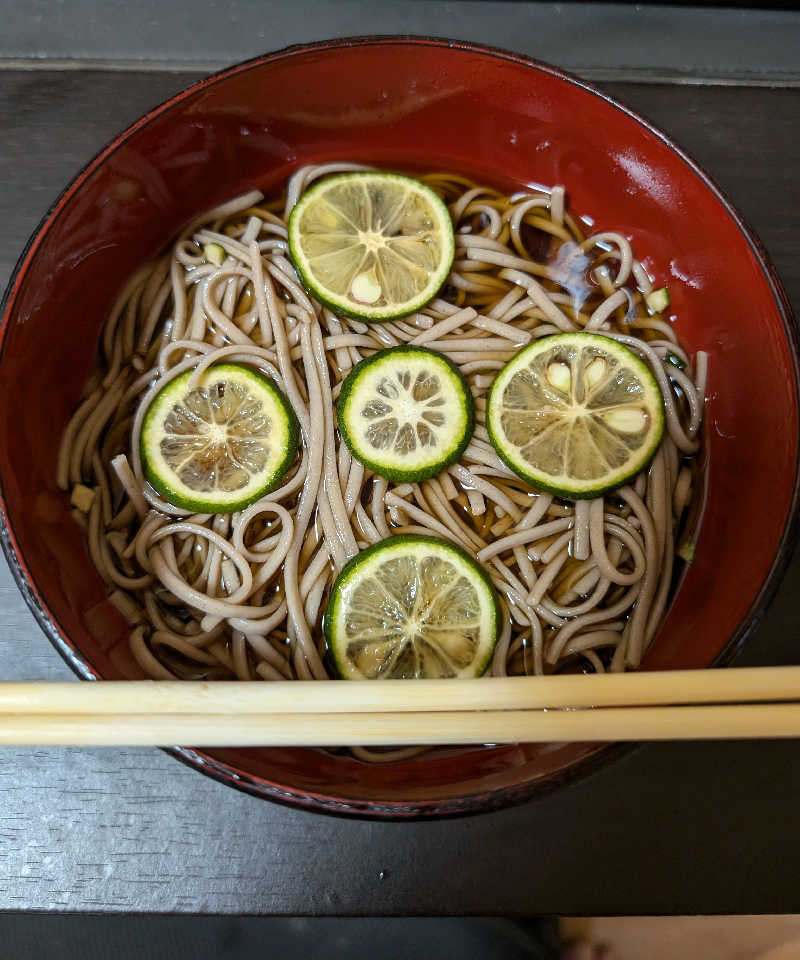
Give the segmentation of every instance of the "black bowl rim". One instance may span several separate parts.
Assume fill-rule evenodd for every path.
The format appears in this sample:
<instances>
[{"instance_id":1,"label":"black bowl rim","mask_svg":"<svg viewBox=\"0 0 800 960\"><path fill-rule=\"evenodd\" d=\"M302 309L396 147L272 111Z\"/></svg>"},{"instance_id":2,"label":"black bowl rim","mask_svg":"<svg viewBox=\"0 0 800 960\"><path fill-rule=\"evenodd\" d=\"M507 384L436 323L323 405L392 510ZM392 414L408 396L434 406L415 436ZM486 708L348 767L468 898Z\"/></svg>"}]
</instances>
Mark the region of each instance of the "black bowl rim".
<instances>
[{"instance_id":1,"label":"black bowl rim","mask_svg":"<svg viewBox=\"0 0 800 960\"><path fill-rule=\"evenodd\" d=\"M376 35L351 37L296 44L240 62L208 75L157 105L111 139L88 161L56 198L30 236L14 268L0 304L0 357L10 316L25 273L37 249L67 201L100 164L135 133L157 117L220 80L273 62L317 52L376 45L396 46L443 47L508 61L548 75L592 94L639 124L680 158L717 199L748 244L773 295L792 353L795 393L800 408L800 329L779 275L761 240L712 177L686 152L649 120L589 82L543 61L500 48L472 42L417 35ZM587 776L635 748L637 744L600 744L594 752L556 773L530 783L475 792L452 800L382 801L351 799L289 788L237 770L194 748L166 747L165 751L205 775L251 794L289 806L339 816L373 819L428 819L469 815L524 803ZM724 667L735 659L774 598L800 536L800 452L798 448L792 497L775 557L745 617L709 667ZM41 597L13 535L0 476L0 542L15 581L36 621L67 664L83 680L99 679L83 659Z\"/></svg>"}]
</instances>

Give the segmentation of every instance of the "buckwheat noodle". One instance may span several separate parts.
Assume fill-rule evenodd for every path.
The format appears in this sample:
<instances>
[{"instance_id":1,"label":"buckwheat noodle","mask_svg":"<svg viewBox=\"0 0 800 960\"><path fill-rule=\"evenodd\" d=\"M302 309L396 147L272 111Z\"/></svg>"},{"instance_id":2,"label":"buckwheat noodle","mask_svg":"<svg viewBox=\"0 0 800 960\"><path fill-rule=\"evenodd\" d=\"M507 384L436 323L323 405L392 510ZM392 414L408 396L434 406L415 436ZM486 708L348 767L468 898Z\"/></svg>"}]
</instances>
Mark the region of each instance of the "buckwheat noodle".
<instances>
[{"instance_id":1,"label":"buckwheat noodle","mask_svg":"<svg viewBox=\"0 0 800 960\"><path fill-rule=\"evenodd\" d=\"M390 534L425 533L455 541L476 556L495 582L506 617L490 671L495 676L568 670L617 671L637 666L657 631L670 595L677 539L692 537L698 482L697 457L707 370L706 355L690 358L667 321L653 316L644 303L652 283L624 235L607 231L589 236L566 208L562 186L507 195L447 173L421 177L447 200L456 226L456 253L452 273L436 300L403 320L370 325L335 315L306 295L288 258L286 221L291 207L309 184L328 173L365 168L352 163L302 167L289 179L284 200L268 202L256 190L199 216L163 255L135 270L111 309L101 337L98 365L62 438L57 480L64 491L86 484L96 491L87 513L72 511L86 531L92 560L111 592L110 599L131 625L130 648L143 672L156 679L325 680L327 676L320 622L334 576L352 555ZM660 451L633 483L594 501L569 502L532 489L499 460L485 428L486 397L494 376L522 345L549 334L586 329L619 340L643 358L657 378L665 400L666 428ZM221 360L247 365L276 380L295 410L302 432L300 454L281 487L237 514L190 516L162 500L143 478L138 442L144 414L162 386L188 369L195 377ZM388 482L352 459L336 430L334 405L341 383L356 362L380 349L405 342L440 350L461 368L475 395L477 427L461 462L419 484ZM226 256L218 267L203 256L206 243L220 244ZM357 749L360 759L397 759L414 751L379 753Z\"/></svg>"}]
</instances>

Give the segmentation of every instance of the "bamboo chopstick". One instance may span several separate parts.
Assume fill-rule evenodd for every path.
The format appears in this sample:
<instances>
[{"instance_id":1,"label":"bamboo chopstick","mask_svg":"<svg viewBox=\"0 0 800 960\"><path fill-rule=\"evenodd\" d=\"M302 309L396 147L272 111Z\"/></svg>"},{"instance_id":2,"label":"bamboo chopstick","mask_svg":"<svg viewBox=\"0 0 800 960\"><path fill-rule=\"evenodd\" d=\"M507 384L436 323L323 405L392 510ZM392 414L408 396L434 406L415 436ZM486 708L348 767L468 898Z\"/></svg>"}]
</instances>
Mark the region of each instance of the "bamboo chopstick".
<instances>
[{"instance_id":1,"label":"bamboo chopstick","mask_svg":"<svg viewBox=\"0 0 800 960\"><path fill-rule=\"evenodd\" d=\"M191 743L207 746L298 746L464 744L532 741L715 739L800 736L800 666L706 671L653 672L621 675L494 678L458 682L378 683L372 681L322 684L315 682L270 683L130 682L0 684L0 745L157 745Z\"/></svg>"},{"instance_id":2,"label":"bamboo chopstick","mask_svg":"<svg viewBox=\"0 0 800 960\"><path fill-rule=\"evenodd\" d=\"M463 681L429 680L418 682L395 682L355 681L322 683L318 681L267 682L137 681L103 681L91 683L0 683L0 715L9 713L136 714L154 713L213 714L419 712L469 710L511 710L515 709L763 702L800 700L800 665L716 670L694 670L535 677L483 678Z\"/></svg>"},{"instance_id":3,"label":"bamboo chopstick","mask_svg":"<svg viewBox=\"0 0 800 960\"><path fill-rule=\"evenodd\" d=\"M0 716L0 745L161 746L177 743L216 746L462 745L511 742L689 740L703 739L780 738L800 736L800 704L746 705L580 709L574 710L448 711L444 712L305 714L203 714L138 715L134 714Z\"/></svg>"}]
</instances>

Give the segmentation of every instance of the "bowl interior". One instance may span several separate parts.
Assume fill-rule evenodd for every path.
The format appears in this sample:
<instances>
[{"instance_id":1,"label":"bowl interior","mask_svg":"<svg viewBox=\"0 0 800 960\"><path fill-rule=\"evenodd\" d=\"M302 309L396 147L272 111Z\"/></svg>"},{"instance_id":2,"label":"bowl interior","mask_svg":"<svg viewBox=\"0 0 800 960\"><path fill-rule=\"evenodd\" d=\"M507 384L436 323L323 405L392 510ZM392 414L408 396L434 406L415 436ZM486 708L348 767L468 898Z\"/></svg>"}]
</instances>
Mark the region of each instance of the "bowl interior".
<instances>
[{"instance_id":1,"label":"bowl interior","mask_svg":"<svg viewBox=\"0 0 800 960\"><path fill-rule=\"evenodd\" d=\"M765 587L786 530L795 492L798 426L796 361L788 317L755 245L705 177L655 131L619 106L554 70L499 52L420 39L325 43L275 54L206 80L145 117L92 162L58 202L33 240L9 288L0 344L0 473L9 545L52 636L84 675L129 679L141 675L127 648L127 627L110 603L54 478L58 440L92 365L98 334L113 297L138 263L155 253L197 212L255 186L270 191L301 163L347 158L403 169L449 168L503 188L564 183L572 211L593 217L597 228L627 233L657 286L669 285L679 335L690 350L711 353L705 444L708 458L705 506L697 552L643 666L650 669L707 667L741 634ZM210 750L204 755L218 773L261 792L312 804L343 803L345 809L391 814L477 808L554 779L599 748L580 743L435 752L406 763L374 766L315 750Z\"/></svg>"}]
</instances>

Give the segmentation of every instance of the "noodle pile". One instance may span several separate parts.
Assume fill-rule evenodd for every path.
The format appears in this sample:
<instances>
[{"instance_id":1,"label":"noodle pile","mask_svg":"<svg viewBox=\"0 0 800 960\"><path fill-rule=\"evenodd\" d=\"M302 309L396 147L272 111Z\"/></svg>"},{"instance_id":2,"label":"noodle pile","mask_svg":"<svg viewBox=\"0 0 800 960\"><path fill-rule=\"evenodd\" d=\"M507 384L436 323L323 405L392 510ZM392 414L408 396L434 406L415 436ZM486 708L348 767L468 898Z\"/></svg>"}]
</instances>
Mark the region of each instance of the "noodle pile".
<instances>
[{"instance_id":1,"label":"noodle pile","mask_svg":"<svg viewBox=\"0 0 800 960\"><path fill-rule=\"evenodd\" d=\"M566 669L617 670L636 667L659 627L671 587L676 539L692 502L706 373L706 356L687 357L668 322L645 308L652 283L624 236L607 231L588 237L566 211L562 186L509 196L446 173L421 177L448 202L457 234L453 272L436 299L418 313L398 321L370 324L337 317L306 294L287 256L287 214L308 184L327 173L365 168L336 164L299 169L289 181L285 199L269 203L256 191L208 212L189 226L167 253L135 270L114 305L103 330L98 366L63 436L57 478L63 490L92 487L83 509L72 512L86 530L92 561L112 592L110 599L131 624L130 647L142 670L153 679L327 679L321 618L335 574L359 549L396 533L426 533L456 541L484 565L499 592L505 619L490 671L493 675L547 673ZM666 428L659 452L633 483L596 500L572 502L533 490L499 460L485 428L486 395L495 375L521 346L551 333L595 329L626 344L652 368L665 399ZM274 379L289 399L302 430L300 455L280 487L237 514L186 516L159 497L143 478L138 444L144 413L164 384L189 369L197 376L220 360L245 364ZM334 406L341 383L355 363L378 350L402 343L422 344L443 353L459 366L475 396L477 428L460 462L420 484L388 482L352 459L336 428ZM203 249L218 243L226 255L220 266L206 260Z\"/></svg>"}]
</instances>

